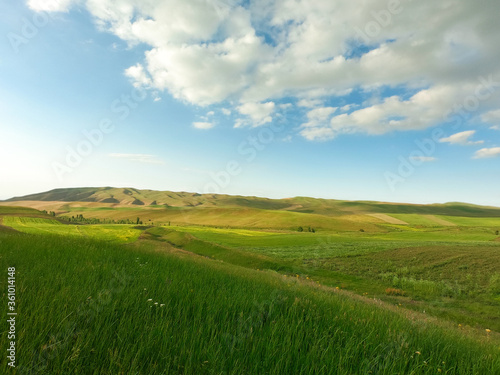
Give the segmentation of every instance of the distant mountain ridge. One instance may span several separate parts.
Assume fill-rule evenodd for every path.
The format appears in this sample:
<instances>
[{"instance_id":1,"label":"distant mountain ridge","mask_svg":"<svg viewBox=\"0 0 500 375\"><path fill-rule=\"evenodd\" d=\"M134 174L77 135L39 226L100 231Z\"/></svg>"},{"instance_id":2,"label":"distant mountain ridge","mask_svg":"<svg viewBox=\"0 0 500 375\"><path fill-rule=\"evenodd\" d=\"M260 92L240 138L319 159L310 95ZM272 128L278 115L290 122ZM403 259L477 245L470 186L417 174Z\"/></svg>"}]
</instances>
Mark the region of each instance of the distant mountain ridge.
<instances>
[{"instance_id":1,"label":"distant mountain ridge","mask_svg":"<svg viewBox=\"0 0 500 375\"><path fill-rule=\"evenodd\" d=\"M68 188L54 189L46 192L11 198L3 202L11 202L35 201L50 202L92 202L96 204L114 207L132 206L173 207L197 207L201 208L230 207L291 211L303 213L311 213L332 216L337 216L362 213L384 213L417 214L481 217L500 217L500 208L453 202L442 204L431 204L427 205L365 201L348 201L303 197L298 197L282 199L216 194L204 194L184 192L161 191L130 188L98 187L85 187L83 188Z\"/></svg>"}]
</instances>

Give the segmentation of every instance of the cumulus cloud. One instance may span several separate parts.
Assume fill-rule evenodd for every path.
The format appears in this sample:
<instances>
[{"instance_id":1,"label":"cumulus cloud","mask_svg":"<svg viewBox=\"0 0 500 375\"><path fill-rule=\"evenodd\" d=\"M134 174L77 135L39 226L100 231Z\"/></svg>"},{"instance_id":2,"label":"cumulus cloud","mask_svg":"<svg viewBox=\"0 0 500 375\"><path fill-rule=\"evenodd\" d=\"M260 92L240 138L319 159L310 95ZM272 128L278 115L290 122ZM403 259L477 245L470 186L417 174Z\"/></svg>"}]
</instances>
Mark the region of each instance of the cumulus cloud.
<instances>
[{"instance_id":1,"label":"cumulus cloud","mask_svg":"<svg viewBox=\"0 0 500 375\"><path fill-rule=\"evenodd\" d=\"M444 2L401 2L396 10L388 7L387 0L374 0L361 4L348 0L331 1L317 0L253 0L246 2L235 0L73 0L88 10L101 30L114 34L130 46L145 45L146 51L142 60L135 63L124 72L137 85L168 93L179 100L199 106L221 104L245 116L235 121L240 125L261 125L272 120L272 109L254 107L288 98L297 106L312 109L334 105L342 106L341 112L357 109L351 113L337 113L327 121L319 121L300 130L303 136L312 140L329 139L345 133L383 134L387 132L423 129L446 121L450 113L474 113L493 126L499 125L493 108L500 98L500 73L498 40L500 36L497 20L500 4L497 0L483 0L480 7L474 1L452 0ZM47 5L52 1L28 0L33 10L50 10ZM69 0L58 0L54 11L68 10L73 2ZM478 77L492 77L492 87L478 88ZM365 100L357 99L352 93L362 93ZM421 27L424 19L428 26Z\"/></svg>"},{"instance_id":2,"label":"cumulus cloud","mask_svg":"<svg viewBox=\"0 0 500 375\"><path fill-rule=\"evenodd\" d=\"M462 92L467 92L467 89L473 89L474 85L467 85L460 88L455 88L451 86L438 86L425 90L421 90L406 100L402 99L398 96L387 97L379 102L356 110L348 114L342 113L332 117L329 123L319 122L306 124L307 129L300 133L310 140L326 139L334 138L340 134L345 134L361 132L371 134L382 134L396 130L413 130L424 129L446 119L449 110L458 99Z\"/></svg>"},{"instance_id":3,"label":"cumulus cloud","mask_svg":"<svg viewBox=\"0 0 500 375\"><path fill-rule=\"evenodd\" d=\"M128 161L135 162L150 164L164 164L164 162L156 157L156 156L148 154L140 154L118 153L110 153L108 156L112 158L123 159Z\"/></svg>"},{"instance_id":4,"label":"cumulus cloud","mask_svg":"<svg viewBox=\"0 0 500 375\"><path fill-rule=\"evenodd\" d=\"M451 135L451 136L443 138L440 139L439 142L444 143L456 144L461 145L477 145L482 144L485 142L483 141L471 141L470 138L471 137L476 133L473 129L469 131L465 131Z\"/></svg>"},{"instance_id":5,"label":"cumulus cloud","mask_svg":"<svg viewBox=\"0 0 500 375\"><path fill-rule=\"evenodd\" d=\"M130 78L131 78L135 87L147 87L151 86L152 82L151 78L149 77L144 68L141 64L137 64L137 65L132 66L125 70L125 75Z\"/></svg>"},{"instance_id":6,"label":"cumulus cloud","mask_svg":"<svg viewBox=\"0 0 500 375\"><path fill-rule=\"evenodd\" d=\"M477 151L476 152L473 157L474 159L489 158L496 157L500 156L500 147L496 147L492 148L484 148Z\"/></svg>"},{"instance_id":7,"label":"cumulus cloud","mask_svg":"<svg viewBox=\"0 0 500 375\"><path fill-rule=\"evenodd\" d=\"M259 103L253 102L249 102L241 105L236 108L240 114L245 115L249 118L250 122L253 126L259 126L268 123L272 121L272 115L275 109L275 103L273 102ZM240 119L239 125L238 127L244 124L246 120Z\"/></svg>"},{"instance_id":8,"label":"cumulus cloud","mask_svg":"<svg viewBox=\"0 0 500 375\"><path fill-rule=\"evenodd\" d=\"M316 108L308 112L307 117L312 121L324 121L328 119L337 109L336 107L319 107L321 108Z\"/></svg>"},{"instance_id":9,"label":"cumulus cloud","mask_svg":"<svg viewBox=\"0 0 500 375\"><path fill-rule=\"evenodd\" d=\"M327 123L332 115L337 109L337 107L321 107L310 110L307 114L308 121L300 126L304 129L299 133L307 139L311 140L318 139L324 139L333 137L333 133L324 132L327 130L332 132L332 129L328 129L328 126L325 126L325 123Z\"/></svg>"},{"instance_id":10,"label":"cumulus cloud","mask_svg":"<svg viewBox=\"0 0 500 375\"><path fill-rule=\"evenodd\" d=\"M193 122L193 126L198 129L203 129L205 130L213 128L215 125L214 123L210 122Z\"/></svg>"}]
</instances>

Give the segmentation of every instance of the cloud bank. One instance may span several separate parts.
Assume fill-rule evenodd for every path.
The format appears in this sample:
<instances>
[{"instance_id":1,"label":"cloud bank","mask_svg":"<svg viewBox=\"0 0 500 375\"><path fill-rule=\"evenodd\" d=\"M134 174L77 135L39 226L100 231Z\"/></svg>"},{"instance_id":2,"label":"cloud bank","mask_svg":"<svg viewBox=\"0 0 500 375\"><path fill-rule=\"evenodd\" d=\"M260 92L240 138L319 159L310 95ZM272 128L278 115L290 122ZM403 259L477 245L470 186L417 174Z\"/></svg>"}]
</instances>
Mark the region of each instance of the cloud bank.
<instances>
[{"instance_id":1,"label":"cloud bank","mask_svg":"<svg viewBox=\"0 0 500 375\"><path fill-rule=\"evenodd\" d=\"M179 100L199 106L222 105L238 115L235 126L260 126L273 120L279 103L285 100L304 112L304 122L298 124L300 134L308 140L324 140L351 133L383 134L388 132L424 129L451 120L455 114L476 116L491 126L499 126L500 57L498 17L500 4L497 0L483 0L480 4L471 0L451 0L440 2L398 1L377 0L358 2L347 0L332 1L318 0L253 0L246 2L235 0L69 0L49 1L29 0L28 5L35 11L66 11L73 6L83 7L94 17L97 27L122 39L131 46L142 44L148 46L143 58L124 72L135 85L166 92ZM330 110L338 106L344 110Z\"/></svg>"}]
</instances>

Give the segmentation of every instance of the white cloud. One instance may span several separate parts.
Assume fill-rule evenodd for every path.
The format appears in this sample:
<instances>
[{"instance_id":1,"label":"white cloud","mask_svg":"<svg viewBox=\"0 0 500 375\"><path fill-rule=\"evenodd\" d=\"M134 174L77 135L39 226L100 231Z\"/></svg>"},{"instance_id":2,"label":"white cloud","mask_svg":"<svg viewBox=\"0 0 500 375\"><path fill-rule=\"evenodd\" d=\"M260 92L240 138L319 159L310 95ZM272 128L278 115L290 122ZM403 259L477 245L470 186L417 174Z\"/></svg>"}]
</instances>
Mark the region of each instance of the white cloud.
<instances>
[{"instance_id":1,"label":"white cloud","mask_svg":"<svg viewBox=\"0 0 500 375\"><path fill-rule=\"evenodd\" d=\"M249 102L241 105L237 107L238 112L249 117L253 126L259 126L268 123L272 121L272 115L275 109L275 103L273 102L259 103L253 102ZM241 123L240 126L244 124Z\"/></svg>"},{"instance_id":2,"label":"white cloud","mask_svg":"<svg viewBox=\"0 0 500 375\"><path fill-rule=\"evenodd\" d=\"M472 137L475 133L474 129L469 131L465 131L451 135L451 136L443 138L440 139L439 142L444 143L456 144L461 145L477 145L482 144L485 142L483 141L470 141L470 137Z\"/></svg>"},{"instance_id":3,"label":"white cloud","mask_svg":"<svg viewBox=\"0 0 500 375\"><path fill-rule=\"evenodd\" d=\"M198 129L203 129L205 130L213 128L215 125L214 123L210 122L193 122L193 126Z\"/></svg>"},{"instance_id":4,"label":"white cloud","mask_svg":"<svg viewBox=\"0 0 500 375\"><path fill-rule=\"evenodd\" d=\"M35 11L60 12L68 12L69 8L75 1L71 0L29 0L28 3L29 8Z\"/></svg>"},{"instance_id":5,"label":"white cloud","mask_svg":"<svg viewBox=\"0 0 500 375\"><path fill-rule=\"evenodd\" d=\"M141 64L137 64L134 66L132 66L125 70L125 75L133 80L133 83L135 87L143 87L143 86L147 87L151 86L152 82L151 78L148 75Z\"/></svg>"},{"instance_id":6,"label":"white cloud","mask_svg":"<svg viewBox=\"0 0 500 375\"><path fill-rule=\"evenodd\" d=\"M265 116L240 111L248 103L277 103L286 96L299 107L318 108L339 98L344 105L340 112L350 111L356 105L364 105L349 114L336 114L329 123L323 121L300 132L308 139L332 138L344 133L360 132L374 134L427 128L442 122L450 110L472 112L495 127L491 117L499 114L491 109L499 101L500 54L497 18L500 8L499 0L483 0L480 7L474 1L450 0L443 2L400 2L397 12L389 13L387 0L375 0L362 3L346 0L333 1L315 0L255 0L248 2L233 0L74 0L86 7L100 29L114 34L130 46L147 45L143 60L136 63L125 72L137 85L168 92L177 99L200 106L222 103L244 103L230 109L250 117L253 126L273 120L270 113ZM478 78L493 76L494 86L477 91ZM28 5L35 10L48 10L50 1L30 0ZM381 88L396 88L404 92L399 96L380 96ZM360 103L348 96L353 90L360 90L367 99L365 103ZM67 10L73 2L69 0L58 0L52 10ZM383 25L375 15L383 14L390 20ZM243 118L236 124L249 125L248 120ZM427 20L427 26L422 28L422 20Z\"/></svg>"},{"instance_id":7,"label":"white cloud","mask_svg":"<svg viewBox=\"0 0 500 375\"><path fill-rule=\"evenodd\" d=\"M280 103L279 108L283 110L287 110L294 107L293 106L291 103L283 103L285 104L281 104Z\"/></svg>"},{"instance_id":8,"label":"white cloud","mask_svg":"<svg viewBox=\"0 0 500 375\"><path fill-rule=\"evenodd\" d=\"M323 104L323 100L317 99L300 99L297 104L299 107L303 107L312 108L320 106Z\"/></svg>"},{"instance_id":9,"label":"white cloud","mask_svg":"<svg viewBox=\"0 0 500 375\"><path fill-rule=\"evenodd\" d=\"M221 111L224 115L228 116L232 114L230 113L232 113L230 109L224 108L222 108Z\"/></svg>"},{"instance_id":10,"label":"white cloud","mask_svg":"<svg viewBox=\"0 0 500 375\"><path fill-rule=\"evenodd\" d=\"M321 107L310 110L307 115L308 122L302 124L301 127L304 130L301 130L300 134L309 140L324 140L329 139L334 137L333 131L328 124L330 119L332 115L337 109L337 107Z\"/></svg>"},{"instance_id":11,"label":"white cloud","mask_svg":"<svg viewBox=\"0 0 500 375\"><path fill-rule=\"evenodd\" d=\"M493 125L495 126L491 126L490 129L495 130L500 130L500 125Z\"/></svg>"},{"instance_id":12,"label":"white cloud","mask_svg":"<svg viewBox=\"0 0 500 375\"><path fill-rule=\"evenodd\" d=\"M492 148L484 148L477 151L476 152L473 157L474 159L487 158L497 157L500 156L500 147L496 147Z\"/></svg>"},{"instance_id":13,"label":"white cloud","mask_svg":"<svg viewBox=\"0 0 500 375\"><path fill-rule=\"evenodd\" d=\"M320 107L322 108L317 108L312 110L308 112L307 116L309 120L314 121L312 120L320 121L324 121L328 119L337 109L336 107Z\"/></svg>"},{"instance_id":14,"label":"white cloud","mask_svg":"<svg viewBox=\"0 0 500 375\"><path fill-rule=\"evenodd\" d=\"M493 124L492 128L495 129L499 129L500 127L500 109L498 110L493 110L485 113L481 116L481 120L486 123Z\"/></svg>"},{"instance_id":15,"label":"white cloud","mask_svg":"<svg viewBox=\"0 0 500 375\"><path fill-rule=\"evenodd\" d=\"M331 128L327 127L310 127L312 128L307 128L302 130L300 133L303 137L311 141L316 140L323 141L321 140L326 140L334 138L335 134L333 130Z\"/></svg>"},{"instance_id":16,"label":"white cloud","mask_svg":"<svg viewBox=\"0 0 500 375\"><path fill-rule=\"evenodd\" d=\"M356 105L352 104L347 104L349 105L345 105L340 108L340 109L342 112L346 112L348 111Z\"/></svg>"},{"instance_id":17,"label":"white cloud","mask_svg":"<svg viewBox=\"0 0 500 375\"><path fill-rule=\"evenodd\" d=\"M236 119L234 124L234 128L240 128L246 125L247 122L243 119L240 118Z\"/></svg>"},{"instance_id":18,"label":"white cloud","mask_svg":"<svg viewBox=\"0 0 500 375\"><path fill-rule=\"evenodd\" d=\"M137 162L149 164L164 164L163 160L159 160L156 156L148 154L139 154L117 153L110 153L108 156L112 158L123 159L134 162Z\"/></svg>"},{"instance_id":19,"label":"white cloud","mask_svg":"<svg viewBox=\"0 0 500 375\"><path fill-rule=\"evenodd\" d=\"M428 89L422 89L405 101L397 96L388 97L379 102L354 111L348 114L342 113L332 117L329 123L323 122L310 123L305 127L310 128L300 132L309 140L324 140L333 138L341 134L347 134L360 132L371 134L382 134L396 130L411 130L424 129L445 119L447 113L457 100L461 93L474 88L474 83L460 87L444 86L438 86ZM315 128L328 128L328 131L316 131Z\"/></svg>"},{"instance_id":20,"label":"white cloud","mask_svg":"<svg viewBox=\"0 0 500 375\"><path fill-rule=\"evenodd\" d=\"M434 157L422 156L413 156L409 159L419 162L432 162L437 160L438 159Z\"/></svg>"}]
</instances>

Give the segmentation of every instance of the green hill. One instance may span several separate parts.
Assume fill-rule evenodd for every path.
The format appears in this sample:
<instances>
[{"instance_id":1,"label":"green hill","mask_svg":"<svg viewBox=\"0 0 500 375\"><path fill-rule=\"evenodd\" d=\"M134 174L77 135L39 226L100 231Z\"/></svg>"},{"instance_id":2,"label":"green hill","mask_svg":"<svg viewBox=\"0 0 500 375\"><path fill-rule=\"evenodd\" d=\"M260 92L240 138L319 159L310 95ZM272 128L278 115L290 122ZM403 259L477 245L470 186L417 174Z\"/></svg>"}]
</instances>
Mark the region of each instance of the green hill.
<instances>
[{"instance_id":1,"label":"green hill","mask_svg":"<svg viewBox=\"0 0 500 375\"><path fill-rule=\"evenodd\" d=\"M426 205L364 201L348 201L302 197L298 197L283 199L275 199L215 194L203 194L184 192L145 190L130 188L95 187L79 188L56 189L46 192L11 198L4 202L83 202L88 203L87 207L132 207L136 206L155 207L187 207L249 208L262 210L289 211L306 214L316 214L328 216L340 216L376 213L393 214L412 214L475 217L500 217L500 208L494 207L488 207L456 202L451 203Z\"/></svg>"},{"instance_id":2,"label":"green hill","mask_svg":"<svg viewBox=\"0 0 500 375\"><path fill-rule=\"evenodd\" d=\"M475 227L487 227L495 232L500 226L500 208L479 206L465 203L453 203L425 205L364 201L347 201L306 197L298 197L282 199L182 192L143 190L133 188L90 187L80 188L57 189L46 192L19 197L15 197L0 203L0 207L5 210L14 205L52 213L63 220L71 221L76 217L83 217L110 224L122 222L130 223L186 225L198 225L216 227L260 229L289 231L356 232L376 233L400 230L404 227L410 228Z\"/></svg>"}]
</instances>

